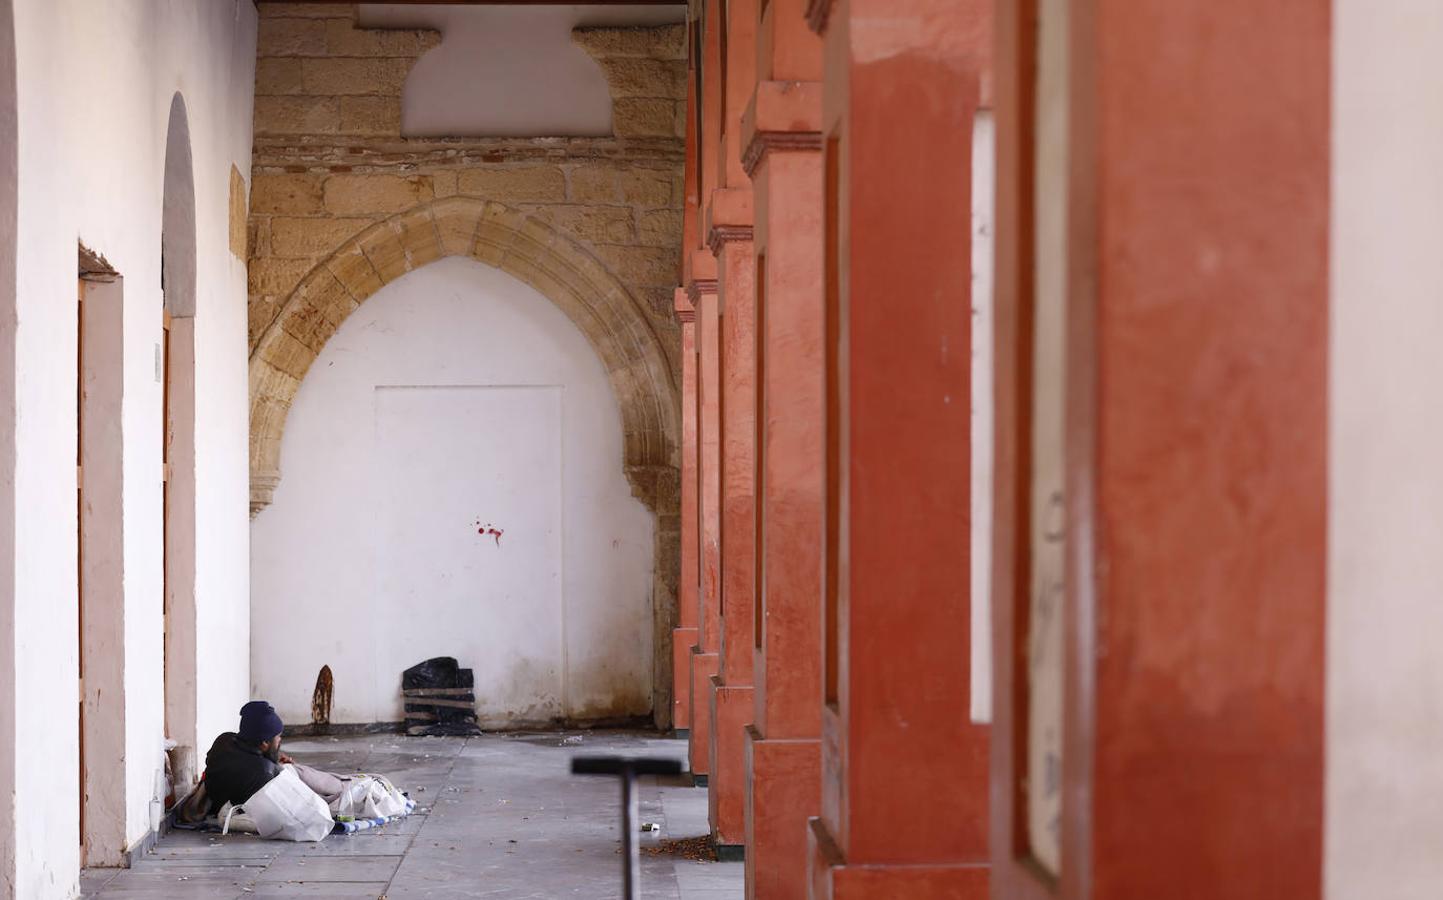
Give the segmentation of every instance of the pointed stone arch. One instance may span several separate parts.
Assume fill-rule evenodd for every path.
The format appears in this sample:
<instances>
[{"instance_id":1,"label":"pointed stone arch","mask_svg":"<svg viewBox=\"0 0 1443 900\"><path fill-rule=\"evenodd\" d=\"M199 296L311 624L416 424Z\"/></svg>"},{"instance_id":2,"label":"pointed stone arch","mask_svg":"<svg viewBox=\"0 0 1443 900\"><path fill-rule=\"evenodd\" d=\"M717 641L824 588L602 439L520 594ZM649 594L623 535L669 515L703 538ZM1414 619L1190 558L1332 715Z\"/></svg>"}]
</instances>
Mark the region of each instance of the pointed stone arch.
<instances>
[{"instance_id":1,"label":"pointed stone arch","mask_svg":"<svg viewBox=\"0 0 1443 900\"><path fill-rule=\"evenodd\" d=\"M422 204L367 228L342 245L301 279L249 356L251 509L253 515L269 504L280 478L280 448L287 415L304 376L328 340L351 312L382 286L412 271L447 256L467 256L505 271L532 286L563 310L585 335L605 365L623 417L624 466L634 494L664 521L678 514L680 400L664 349L642 306L619 279L582 247L541 220L503 204L470 197L452 197Z\"/></svg>"}]
</instances>

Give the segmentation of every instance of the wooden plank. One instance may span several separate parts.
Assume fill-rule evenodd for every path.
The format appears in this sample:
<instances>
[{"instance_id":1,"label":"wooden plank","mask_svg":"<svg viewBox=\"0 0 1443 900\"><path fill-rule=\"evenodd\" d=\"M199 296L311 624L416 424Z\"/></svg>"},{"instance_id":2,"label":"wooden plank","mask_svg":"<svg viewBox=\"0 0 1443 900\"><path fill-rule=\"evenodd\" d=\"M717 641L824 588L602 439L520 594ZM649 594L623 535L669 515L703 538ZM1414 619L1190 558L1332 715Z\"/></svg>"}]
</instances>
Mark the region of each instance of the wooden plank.
<instances>
[{"instance_id":1,"label":"wooden plank","mask_svg":"<svg viewBox=\"0 0 1443 900\"><path fill-rule=\"evenodd\" d=\"M410 707L414 706L419 709L434 708L444 707L474 711L475 705L474 699L470 700L451 700L438 699L434 700L428 700L423 703L411 704L406 704L408 712Z\"/></svg>"}]
</instances>

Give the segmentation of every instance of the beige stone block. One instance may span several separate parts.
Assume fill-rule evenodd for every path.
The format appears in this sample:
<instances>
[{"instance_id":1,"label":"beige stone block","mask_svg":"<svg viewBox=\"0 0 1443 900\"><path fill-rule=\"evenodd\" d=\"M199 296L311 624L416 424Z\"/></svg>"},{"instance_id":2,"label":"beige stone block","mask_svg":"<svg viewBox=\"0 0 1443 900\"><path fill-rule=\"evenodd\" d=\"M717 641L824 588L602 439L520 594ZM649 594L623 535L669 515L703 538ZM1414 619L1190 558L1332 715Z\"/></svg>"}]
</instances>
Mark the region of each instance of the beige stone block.
<instances>
[{"instance_id":1,"label":"beige stone block","mask_svg":"<svg viewBox=\"0 0 1443 900\"><path fill-rule=\"evenodd\" d=\"M247 238L246 242L247 258L269 255L269 219L251 217L247 223Z\"/></svg>"},{"instance_id":2,"label":"beige stone block","mask_svg":"<svg viewBox=\"0 0 1443 900\"><path fill-rule=\"evenodd\" d=\"M269 57L257 59L256 80L256 95L280 95L299 94L304 92L302 73L302 60L294 57Z\"/></svg>"},{"instance_id":3,"label":"beige stone block","mask_svg":"<svg viewBox=\"0 0 1443 900\"><path fill-rule=\"evenodd\" d=\"M536 217L549 223L574 238L597 243L627 243L636 240L636 232L633 210L627 207L574 205L545 206L532 214Z\"/></svg>"},{"instance_id":4,"label":"beige stone block","mask_svg":"<svg viewBox=\"0 0 1443 900\"><path fill-rule=\"evenodd\" d=\"M244 261L247 257L248 231L246 196L247 192L245 181L237 167L233 163L229 175L228 222L229 248L236 257Z\"/></svg>"},{"instance_id":5,"label":"beige stone block","mask_svg":"<svg viewBox=\"0 0 1443 900\"><path fill-rule=\"evenodd\" d=\"M663 320L674 313L672 305L674 293L674 287L640 287L635 289L635 293L653 319Z\"/></svg>"},{"instance_id":6,"label":"beige stone block","mask_svg":"<svg viewBox=\"0 0 1443 900\"><path fill-rule=\"evenodd\" d=\"M561 170L554 166L534 166L529 165L465 170L458 173L458 190L465 195L508 202L527 201L564 201L566 197L566 179Z\"/></svg>"},{"instance_id":7,"label":"beige stone block","mask_svg":"<svg viewBox=\"0 0 1443 900\"><path fill-rule=\"evenodd\" d=\"M355 4L342 2L332 3L274 3L269 2L256 4L262 19L271 18L339 18L350 19L354 16Z\"/></svg>"},{"instance_id":8,"label":"beige stone block","mask_svg":"<svg viewBox=\"0 0 1443 900\"><path fill-rule=\"evenodd\" d=\"M401 129L401 97L361 96L340 97L340 132L349 135L372 135L399 136Z\"/></svg>"},{"instance_id":9,"label":"beige stone block","mask_svg":"<svg viewBox=\"0 0 1443 900\"><path fill-rule=\"evenodd\" d=\"M334 133L340 127L340 110L339 99L334 97L314 97L300 95L296 96L259 96L255 98L255 126L257 135L317 134Z\"/></svg>"},{"instance_id":10,"label":"beige stone block","mask_svg":"<svg viewBox=\"0 0 1443 900\"><path fill-rule=\"evenodd\" d=\"M358 304L382 287L383 283L369 259L362 251L358 245L349 245L326 261L325 265Z\"/></svg>"},{"instance_id":11,"label":"beige stone block","mask_svg":"<svg viewBox=\"0 0 1443 900\"><path fill-rule=\"evenodd\" d=\"M615 100L613 104L613 131L617 137L676 137L675 103L669 99L624 98Z\"/></svg>"},{"instance_id":12,"label":"beige stone block","mask_svg":"<svg viewBox=\"0 0 1443 900\"><path fill-rule=\"evenodd\" d=\"M634 168L620 172L618 180L623 202L645 207L668 207L672 205L672 171L665 169Z\"/></svg>"},{"instance_id":13,"label":"beige stone block","mask_svg":"<svg viewBox=\"0 0 1443 900\"><path fill-rule=\"evenodd\" d=\"M430 207L443 252L449 255L464 255L469 253L473 244L482 209L482 204L468 198L453 197L439 200Z\"/></svg>"},{"instance_id":14,"label":"beige stone block","mask_svg":"<svg viewBox=\"0 0 1443 900\"><path fill-rule=\"evenodd\" d=\"M300 280L315 264L310 260L280 259L272 257L253 259L248 268L248 289L251 294L285 297L290 294Z\"/></svg>"},{"instance_id":15,"label":"beige stone block","mask_svg":"<svg viewBox=\"0 0 1443 900\"><path fill-rule=\"evenodd\" d=\"M325 217L303 218L274 217L271 221L271 254L279 258L314 258L330 255L348 240L352 239L373 223L374 219L359 217Z\"/></svg>"},{"instance_id":16,"label":"beige stone block","mask_svg":"<svg viewBox=\"0 0 1443 900\"><path fill-rule=\"evenodd\" d=\"M326 34L324 22L305 18L266 18L259 22L257 42L257 58L283 56L320 56L326 53Z\"/></svg>"},{"instance_id":17,"label":"beige stone block","mask_svg":"<svg viewBox=\"0 0 1443 900\"><path fill-rule=\"evenodd\" d=\"M686 100L686 64L684 60L664 60L641 57L607 57L599 60L614 98L663 98Z\"/></svg>"},{"instance_id":18,"label":"beige stone block","mask_svg":"<svg viewBox=\"0 0 1443 900\"><path fill-rule=\"evenodd\" d=\"M459 191L458 182L458 173L454 171L441 171L432 174L434 194L438 198L455 196Z\"/></svg>"},{"instance_id":19,"label":"beige stone block","mask_svg":"<svg viewBox=\"0 0 1443 900\"><path fill-rule=\"evenodd\" d=\"M288 214L292 215L317 214L324 212L321 184L323 176L307 173L287 174L275 174L259 173L253 175L251 189L251 211L255 214Z\"/></svg>"},{"instance_id":20,"label":"beige stone block","mask_svg":"<svg viewBox=\"0 0 1443 900\"><path fill-rule=\"evenodd\" d=\"M389 222L385 226L367 233L360 241L361 248L384 283L388 283L410 271L407 255L399 235Z\"/></svg>"},{"instance_id":21,"label":"beige stone block","mask_svg":"<svg viewBox=\"0 0 1443 900\"><path fill-rule=\"evenodd\" d=\"M314 95L399 95L413 61L409 59L377 58L307 58L300 60L305 92Z\"/></svg>"},{"instance_id":22,"label":"beige stone block","mask_svg":"<svg viewBox=\"0 0 1443 900\"><path fill-rule=\"evenodd\" d=\"M334 334L337 328L324 314L320 308L309 306L292 308L279 320L282 328L303 345L314 355L319 355L325 344Z\"/></svg>"},{"instance_id":23,"label":"beige stone block","mask_svg":"<svg viewBox=\"0 0 1443 900\"><path fill-rule=\"evenodd\" d=\"M442 253L434 222L428 210L418 210L389 220L382 227L372 230L361 238L359 244L383 281L388 282L440 258Z\"/></svg>"},{"instance_id":24,"label":"beige stone block","mask_svg":"<svg viewBox=\"0 0 1443 900\"><path fill-rule=\"evenodd\" d=\"M418 57L427 50L439 45L441 41L441 32L428 29L381 29L357 28L350 19L334 20L326 21L326 45L329 55L340 57Z\"/></svg>"},{"instance_id":25,"label":"beige stone block","mask_svg":"<svg viewBox=\"0 0 1443 900\"><path fill-rule=\"evenodd\" d=\"M401 243L407 255L409 269L413 270L442 258L443 252L441 242L431 209L427 207L409 212L393 222L393 226L398 231Z\"/></svg>"},{"instance_id":26,"label":"beige stone block","mask_svg":"<svg viewBox=\"0 0 1443 900\"><path fill-rule=\"evenodd\" d=\"M685 42L686 26L681 23L662 26L609 27L583 27L575 29L572 34L573 41L592 55L599 58L620 56L647 57L662 59L684 59L686 48Z\"/></svg>"},{"instance_id":27,"label":"beige stone block","mask_svg":"<svg viewBox=\"0 0 1443 900\"><path fill-rule=\"evenodd\" d=\"M604 246L596 248L598 255L616 277L630 288L651 287L673 287L679 282L679 250L671 248L622 246Z\"/></svg>"},{"instance_id":28,"label":"beige stone block","mask_svg":"<svg viewBox=\"0 0 1443 900\"><path fill-rule=\"evenodd\" d=\"M355 305L346 291L327 270L321 270L301 284L278 320L279 326L317 355Z\"/></svg>"},{"instance_id":29,"label":"beige stone block","mask_svg":"<svg viewBox=\"0 0 1443 900\"><path fill-rule=\"evenodd\" d=\"M251 296L248 305L248 327L249 349L253 350L263 334L275 319L279 311L279 302L278 298L259 296Z\"/></svg>"},{"instance_id":30,"label":"beige stone block","mask_svg":"<svg viewBox=\"0 0 1443 900\"><path fill-rule=\"evenodd\" d=\"M388 214L404 210L433 198L429 176L378 174L337 174L329 177L323 184L324 205L327 210L337 215Z\"/></svg>"},{"instance_id":31,"label":"beige stone block","mask_svg":"<svg viewBox=\"0 0 1443 900\"><path fill-rule=\"evenodd\" d=\"M682 212L672 208L641 213L638 224L638 237L641 244L651 246L679 247L681 238L682 224Z\"/></svg>"},{"instance_id":32,"label":"beige stone block","mask_svg":"<svg viewBox=\"0 0 1443 900\"><path fill-rule=\"evenodd\" d=\"M514 235L510 232L499 234L482 229L478 231L476 238L471 247L469 254L472 258L491 266L499 268L510 249L510 242Z\"/></svg>"},{"instance_id":33,"label":"beige stone block","mask_svg":"<svg viewBox=\"0 0 1443 900\"><path fill-rule=\"evenodd\" d=\"M612 203L618 199L617 172L615 168L609 165L592 164L575 166L569 171L569 199L575 202L591 202Z\"/></svg>"},{"instance_id":34,"label":"beige stone block","mask_svg":"<svg viewBox=\"0 0 1443 900\"><path fill-rule=\"evenodd\" d=\"M267 335L267 339L260 351L261 358L268 364L283 373L299 381L303 380L306 372L316 356L312 350L285 330L285 328L271 330Z\"/></svg>"}]
</instances>

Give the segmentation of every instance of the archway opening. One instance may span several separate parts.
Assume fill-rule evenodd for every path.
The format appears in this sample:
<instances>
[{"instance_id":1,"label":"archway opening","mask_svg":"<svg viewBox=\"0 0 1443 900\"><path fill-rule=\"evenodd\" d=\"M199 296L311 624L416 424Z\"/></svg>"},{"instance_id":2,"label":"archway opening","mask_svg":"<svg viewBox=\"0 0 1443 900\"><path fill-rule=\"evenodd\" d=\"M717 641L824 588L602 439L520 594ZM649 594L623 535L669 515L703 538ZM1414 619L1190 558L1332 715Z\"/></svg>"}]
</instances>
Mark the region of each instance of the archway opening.
<instances>
[{"instance_id":1,"label":"archway opening","mask_svg":"<svg viewBox=\"0 0 1443 900\"><path fill-rule=\"evenodd\" d=\"M177 91L170 107L164 168L161 247L162 257L163 476L164 584L163 592L165 728L176 747L169 752L174 799L184 795L196 781L197 735L195 557L195 362L194 319L196 303L196 236L194 182L188 120L183 96Z\"/></svg>"},{"instance_id":2,"label":"archway opening","mask_svg":"<svg viewBox=\"0 0 1443 900\"><path fill-rule=\"evenodd\" d=\"M448 257L468 257L509 275L545 296L579 330L600 360L619 406L623 439L623 469L633 495L655 515L654 571L652 580L654 720L663 727L670 724L671 659L667 647L676 599L679 538L679 401L674 374L660 340L639 301L613 273L584 248L545 221L522 210L474 197L456 196L417 206L376 224L347 241L307 273L258 340L251 354L251 503L253 516L268 506L281 479L281 448L287 420L301 385L329 340L367 298L400 277Z\"/></svg>"},{"instance_id":3,"label":"archway opening","mask_svg":"<svg viewBox=\"0 0 1443 900\"><path fill-rule=\"evenodd\" d=\"M334 673L332 724L394 723L403 720L400 671L431 656L452 656L475 671L476 708L483 727L533 727L565 722L622 722L652 715L655 517L634 494L624 468L626 438L619 401L605 366L587 337L547 296L503 271L470 259L450 257L406 274L382 288L344 322L319 353L293 401L280 455L287 476L252 529L252 668L258 691L275 703L289 725L311 719L311 685L323 665Z\"/></svg>"}]
</instances>

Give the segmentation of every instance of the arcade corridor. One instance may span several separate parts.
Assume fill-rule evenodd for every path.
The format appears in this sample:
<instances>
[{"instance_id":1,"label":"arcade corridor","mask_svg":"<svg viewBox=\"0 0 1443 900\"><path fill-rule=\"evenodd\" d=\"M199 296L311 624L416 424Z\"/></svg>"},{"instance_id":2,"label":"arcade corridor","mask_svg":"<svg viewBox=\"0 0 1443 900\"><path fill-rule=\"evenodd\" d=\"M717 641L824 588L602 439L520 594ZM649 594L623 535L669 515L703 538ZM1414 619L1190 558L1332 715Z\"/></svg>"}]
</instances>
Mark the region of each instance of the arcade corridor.
<instances>
[{"instance_id":1,"label":"arcade corridor","mask_svg":"<svg viewBox=\"0 0 1443 900\"><path fill-rule=\"evenodd\" d=\"M570 756L589 750L662 753L683 761L688 775L643 787L648 900L1440 900L1443 886L1443 0L0 0L0 900L103 898L612 898L618 887L616 786L567 774ZM319 835L358 826L338 788L304 787L285 770L277 737L305 763L388 774L422 804L415 817L310 846L169 829L201 780L234 803L289 784ZM418 665L447 677L411 684Z\"/></svg>"}]
</instances>

